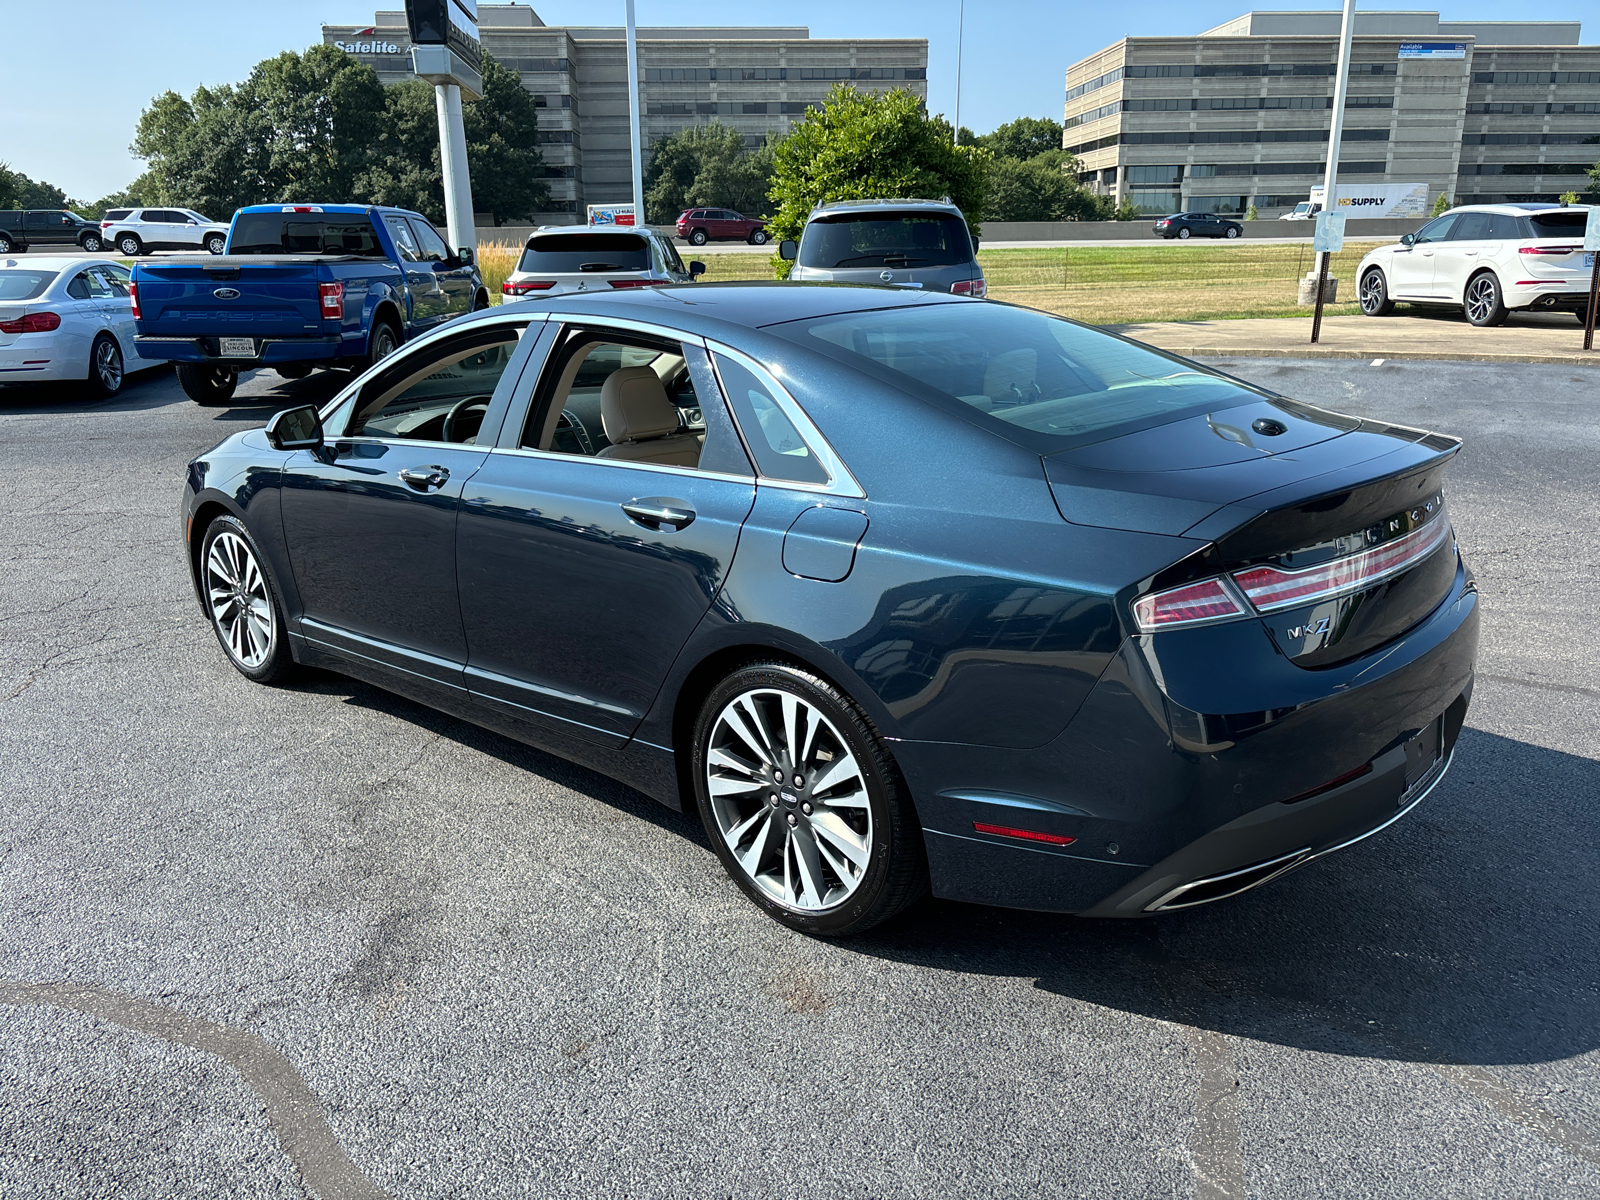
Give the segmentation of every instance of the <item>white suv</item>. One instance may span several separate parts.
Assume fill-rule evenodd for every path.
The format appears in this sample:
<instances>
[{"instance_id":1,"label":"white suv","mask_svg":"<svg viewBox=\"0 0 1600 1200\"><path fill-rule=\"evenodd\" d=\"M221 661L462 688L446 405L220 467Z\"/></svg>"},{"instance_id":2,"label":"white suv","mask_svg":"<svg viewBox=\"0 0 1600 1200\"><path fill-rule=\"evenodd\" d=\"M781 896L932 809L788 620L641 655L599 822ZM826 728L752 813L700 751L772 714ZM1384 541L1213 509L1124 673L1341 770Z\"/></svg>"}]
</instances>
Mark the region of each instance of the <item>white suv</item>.
<instances>
[{"instance_id":1,"label":"white suv","mask_svg":"<svg viewBox=\"0 0 1600 1200\"><path fill-rule=\"evenodd\" d=\"M116 210L120 217L102 220L101 237L103 242L126 256L139 256L154 250L205 250L218 255L223 254L229 230L228 224L215 222L193 210L161 208L136 208L129 210Z\"/></svg>"},{"instance_id":2,"label":"white suv","mask_svg":"<svg viewBox=\"0 0 1600 1200\"><path fill-rule=\"evenodd\" d=\"M1363 258L1358 271L1358 296L1367 316L1388 316L1397 301L1462 309L1470 322L1479 327L1503 324L1509 311L1567 311L1584 320L1593 258L1581 249L1589 206L1522 203L1454 208L1393 245L1376 248Z\"/></svg>"},{"instance_id":3,"label":"white suv","mask_svg":"<svg viewBox=\"0 0 1600 1200\"><path fill-rule=\"evenodd\" d=\"M541 226L528 239L518 263L501 287L505 301L572 292L600 292L661 284L688 283L706 270L702 262L683 263L671 241L650 228L562 226Z\"/></svg>"}]
</instances>

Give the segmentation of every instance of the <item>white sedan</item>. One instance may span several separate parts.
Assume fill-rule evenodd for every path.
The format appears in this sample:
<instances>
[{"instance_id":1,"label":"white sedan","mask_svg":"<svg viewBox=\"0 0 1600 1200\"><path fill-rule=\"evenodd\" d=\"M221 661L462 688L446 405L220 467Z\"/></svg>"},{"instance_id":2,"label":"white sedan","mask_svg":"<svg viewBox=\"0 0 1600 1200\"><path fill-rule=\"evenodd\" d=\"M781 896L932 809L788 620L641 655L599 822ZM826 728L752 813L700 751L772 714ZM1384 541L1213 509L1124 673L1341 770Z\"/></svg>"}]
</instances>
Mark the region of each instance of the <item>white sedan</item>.
<instances>
[{"instance_id":1,"label":"white sedan","mask_svg":"<svg viewBox=\"0 0 1600 1200\"><path fill-rule=\"evenodd\" d=\"M84 384L90 393L104 398L119 391L127 373L165 365L163 360L145 360L136 353L128 270L118 263L84 256L52 256L0 257L0 383L70 381Z\"/></svg>"}]
</instances>

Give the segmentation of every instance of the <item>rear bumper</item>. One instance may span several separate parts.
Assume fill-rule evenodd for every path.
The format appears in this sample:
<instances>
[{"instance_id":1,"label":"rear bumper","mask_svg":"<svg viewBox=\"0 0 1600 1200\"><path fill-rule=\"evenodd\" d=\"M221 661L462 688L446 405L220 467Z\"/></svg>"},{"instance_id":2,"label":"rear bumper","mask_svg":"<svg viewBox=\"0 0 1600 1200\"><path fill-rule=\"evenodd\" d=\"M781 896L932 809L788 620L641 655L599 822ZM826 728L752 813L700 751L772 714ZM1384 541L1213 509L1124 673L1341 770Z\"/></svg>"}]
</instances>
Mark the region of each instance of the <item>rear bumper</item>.
<instances>
[{"instance_id":1,"label":"rear bumper","mask_svg":"<svg viewBox=\"0 0 1600 1200\"><path fill-rule=\"evenodd\" d=\"M199 363L248 369L280 363L321 360L340 357L344 342L339 336L269 339L256 339L258 355L251 359L220 356L216 337L170 337L140 336L135 338L135 348L143 358L178 362Z\"/></svg>"},{"instance_id":2,"label":"rear bumper","mask_svg":"<svg viewBox=\"0 0 1600 1200\"><path fill-rule=\"evenodd\" d=\"M1574 281L1558 280L1536 285L1506 285L1506 303L1508 308L1519 309L1570 311L1581 311L1588 302L1587 280L1581 286Z\"/></svg>"}]
</instances>

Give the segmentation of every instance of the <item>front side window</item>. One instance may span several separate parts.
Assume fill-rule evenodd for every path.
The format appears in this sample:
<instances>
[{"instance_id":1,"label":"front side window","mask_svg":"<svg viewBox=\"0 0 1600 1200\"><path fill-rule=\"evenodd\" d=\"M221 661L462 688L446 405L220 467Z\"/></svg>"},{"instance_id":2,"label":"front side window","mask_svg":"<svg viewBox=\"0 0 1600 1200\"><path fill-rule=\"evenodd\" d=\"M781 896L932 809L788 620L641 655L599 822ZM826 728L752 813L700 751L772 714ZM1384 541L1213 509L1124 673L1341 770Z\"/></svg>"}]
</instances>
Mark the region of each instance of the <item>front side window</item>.
<instances>
[{"instance_id":1,"label":"front side window","mask_svg":"<svg viewBox=\"0 0 1600 1200\"><path fill-rule=\"evenodd\" d=\"M732 358L717 353L714 358L721 383L741 429L747 446L763 477L801 483L828 484L829 475L780 405L774 394L775 386Z\"/></svg>"},{"instance_id":2,"label":"front side window","mask_svg":"<svg viewBox=\"0 0 1600 1200\"><path fill-rule=\"evenodd\" d=\"M494 393L526 327L520 326L485 330L458 338L397 362L367 385L349 424L349 435L404 440L474 444Z\"/></svg>"},{"instance_id":3,"label":"front side window","mask_svg":"<svg viewBox=\"0 0 1600 1200\"><path fill-rule=\"evenodd\" d=\"M1414 244L1422 244L1443 241L1449 237L1450 231L1459 218L1460 214L1448 214L1438 218L1424 226L1415 237Z\"/></svg>"},{"instance_id":4,"label":"front side window","mask_svg":"<svg viewBox=\"0 0 1600 1200\"><path fill-rule=\"evenodd\" d=\"M422 253L410 225L404 218L396 216L385 216L385 222L402 260L410 262L422 262Z\"/></svg>"},{"instance_id":5,"label":"front side window","mask_svg":"<svg viewBox=\"0 0 1600 1200\"><path fill-rule=\"evenodd\" d=\"M418 219L414 219L410 222L416 234L424 260L443 263L451 257L447 244L428 222Z\"/></svg>"},{"instance_id":6,"label":"front side window","mask_svg":"<svg viewBox=\"0 0 1600 1200\"><path fill-rule=\"evenodd\" d=\"M957 216L923 212L889 213L817 219L805 228L798 257L800 266L827 269L878 267L907 268L961 264L971 261L973 252L966 224Z\"/></svg>"},{"instance_id":7,"label":"front side window","mask_svg":"<svg viewBox=\"0 0 1600 1200\"><path fill-rule=\"evenodd\" d=\"M1137 425L1259 400L1260 396L1216 374L1078 324L1030 310L997 305L938 304L803 320L772 327L774 331L1048 455Z\"/></svg>"},{"instance_id":8,"label":"front side window","mask_svg":"<svg viewBox=\"0 0 1600 1200\"><path fill-rule=\"evenodd\" d=\"M128 285L130 277L126 270L118 264L103 264L92 269L89 273L95 280L97 284L105 289L104 294L109 298L125 298L130 295Z\"/></svg>"}]
</instances>

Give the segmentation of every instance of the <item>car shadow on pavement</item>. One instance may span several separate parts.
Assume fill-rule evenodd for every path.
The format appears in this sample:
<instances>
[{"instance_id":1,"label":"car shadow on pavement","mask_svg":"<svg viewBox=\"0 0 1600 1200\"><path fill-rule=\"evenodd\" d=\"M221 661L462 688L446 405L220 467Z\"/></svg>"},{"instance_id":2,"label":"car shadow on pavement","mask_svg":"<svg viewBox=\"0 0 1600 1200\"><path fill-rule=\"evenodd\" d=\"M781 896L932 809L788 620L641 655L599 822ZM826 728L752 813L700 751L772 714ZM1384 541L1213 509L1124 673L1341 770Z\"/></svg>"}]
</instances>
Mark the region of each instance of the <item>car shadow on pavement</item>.
<instances>
[{"instance_id":1,"label":"car shadow on pavement","mask_svg":"<svg viewBox=\"0 0 1600 1200\"><path fill-rule=\"evenodd\" d=\"M1248 894L1195 910L1136 921L1100 921L930 901L881 929L840 944L858 953L968 974L1031 977L1042 990L1109 1008L1290 1047L1359 1057L1479 1065L1550 1062L1600 1047L1600 918L1600 869L1592 850L1600 836L1600 766L1591 760L1467 729L1450 776L1423 805L1390 830Z\"/></svg>"}]
</instances>

